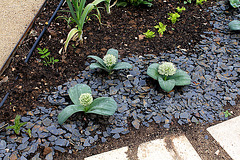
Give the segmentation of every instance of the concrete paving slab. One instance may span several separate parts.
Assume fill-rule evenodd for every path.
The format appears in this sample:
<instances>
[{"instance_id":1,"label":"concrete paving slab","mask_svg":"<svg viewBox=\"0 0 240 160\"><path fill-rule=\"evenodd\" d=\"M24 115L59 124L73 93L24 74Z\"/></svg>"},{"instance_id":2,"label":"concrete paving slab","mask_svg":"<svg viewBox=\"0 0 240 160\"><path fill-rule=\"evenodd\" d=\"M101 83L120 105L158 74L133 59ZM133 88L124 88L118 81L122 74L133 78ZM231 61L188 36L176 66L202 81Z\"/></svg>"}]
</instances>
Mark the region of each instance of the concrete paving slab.
<instances>
[{"instance_id":1,"label":"concrete paving slab","mask_svg":"<svg viewBox=\"0 0 240 160\"><path fill-rule=\"evenodd\" d=\"M173 137L167 138L167 137L163 139L159 139L145 143L141 144L138 149L138 158L141 160L150 160L148 159L155 160L174 160L178 159L185 160L201 160L201 159L188 140L185 136L180 136L178 137Z\"/></svg>"},{"instance_id":2,"label":"concrete paving slab","mask_svg":"<svg viewBox=\"0 0 240 160\"><path fill-rule=\"evenodd\" d=\"M224 122L208 128L207 130L213 137L222 147L229 155L232 159L236 160L240 160L240 116L233 118Z\"/></svg>"},{"instance_id":3,"label":"concrete paving slab","mask_svg":"<svg viewBox=\"0 0 240 160\"><path fill-rule=\"evenodd\" d=\"M173 139L173 141L174 147L177 153L181 159L186 160L201 160L201 159L195 150L192 146L191 144L185 136L180 136Z\"/></svg>"},{"instance_id":4,"label":"concrete paving slab","mask_svg":"<svg viewBox=\"0 0 240 160\"><path fill-rule=\"evenodd\" d=\"M100 154L85 158L84 160L128 160L126 152L128 151L128 147L124 147L114 150L106 152Z\"/></svg>"},{"instance_id":5,"label":"concrete paving slab","mask_svg":"<svg viewBox=\"0 0 240 160\"><path fill-rule=\"evenodd\" d=\"M20 39L28 26L44 2L46 0L1 0L0 7L0 69L1 69L4 63L14 48L17 43Z\"/></svg>"}]
</instances>

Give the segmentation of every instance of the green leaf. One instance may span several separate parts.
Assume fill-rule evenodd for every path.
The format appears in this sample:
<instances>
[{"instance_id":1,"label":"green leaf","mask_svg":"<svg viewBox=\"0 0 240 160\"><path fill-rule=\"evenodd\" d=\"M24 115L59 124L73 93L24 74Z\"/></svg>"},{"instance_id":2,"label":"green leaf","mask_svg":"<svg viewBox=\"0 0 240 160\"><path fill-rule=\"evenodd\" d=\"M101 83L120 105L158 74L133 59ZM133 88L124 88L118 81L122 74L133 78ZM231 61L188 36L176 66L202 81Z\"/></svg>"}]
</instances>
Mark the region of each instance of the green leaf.
<instances>
[{"instance_id":1,"label":"green leaf","mask_svg":"<svg viewBox=\"0 0 240 160\"><path fill-rule=\"evenodd\" d=\"M174 75L172 76L168 76L168 79L174 79L175 81L175 85L178 86L182 86L191 84L191 79L190 77L185 71L178 69Z\"/></svg>"},{"instance_id":2,"label":"green leaf","mask_svg":"<svg viewBox=\"0 0 240 160\"><path fill-rule=\"evenodd\" d=\"M72 28L68 34L67 38L65 42L64 48L65 52L67 48L70 41L74 36L75 35L80 33L77 32L82 32L82 30L78 30L77 28L73 28L73 30Z\"/></svg>"},{"instance_id":3,"label":"green leaf","mask_svg":"<svg viewBox=\"0 0 240 160\"><path fill-rule=\"evenodd\" d=\"M240 29L240 21L238 20L234 20L230 22L229 25L228 25L231 31L239 31Z\"/></svg>"},{"instance_id":4,"label":"green leaf","mask_svg":"<svg viewBox=\"0 0 240 160\"><path fill-rule=\"evenodd\" d=\"M126 7L127 6L127 2L117 2L116 6Z\"/></svg>"},{"instance_id":5,"label":"green leaf","mask_svg":"<svg viewBox=\"0 0 240 160\"><path fill-rule=\"evenodd\" d=\"M100 64L98 63L93 63L90 65L90 69L94 69L99 68L105 70L107 69L105 68Z\"/></svg>"},{"instance_id":6,"label":"green leaf","mask_svg":"<svg viewBox=\"0 0 240 160\"><path fill-rule=\"evenodd\" d=\"M93 113L103 115L113 115L117 108L117 104L114 99L113 99L109 97L102 97L95 99L91 105L90 104L89 110L85 113Z\"/></svg>"},{"instance_id":7,"label":"green leaf","mask_svg":"<svg viewBox=\"0 0 240 160\"><path fill-rule=\"evenodd\" d=\"M161 76L159 76L158 79L159 84L162 89L167 92L169 92L174 88L175 84L175 80L174 79L170 79L166 81L163 80Z\"/></svg>"},{"instance_id":8,"label":"green leaf","mask_svg":"<svg viewBox=\"0 0 240 160\"><path fill-rule=\"evenodd\" d=\"M76 86L70 88L68 92L70 98L75 105L81 105L79 99L81 94L85 93L89 93L92 94L91 92L91 88L87 85L85 84L79 84L75 85Z\"/></svg>"},{"instance_id":9,"label":"green leaf","mask_svg":"<svg viewBox=\"0 0 240 160\"><path fill-rule=\"evenodd\" d=\"M101 58L100 58L96 56L90 55L87 57L95 59L98 63L102 65L102 67L107 68L107 67Z\"/></svg>"},{"instance_id":10,"label":"green leaf","mask_svg":"<svg viewBox=\"0 0 240 160\"><path fill-rule=\"evenodd\" d=\"M132 65L126 62L118 62L113 68L113 70L125 69L129 69L132 68Z\"/></svg>"},{"instance_id":11,"label":"green leaf","mask_svg":"<svg viewBox=\"0 0 240 160\"><path fill-rule=\"evenodd\" d=\"M84 111L84 107L81 105L70 105L68 106L64 109L62 111L58 116L58 121L60 125L64 123L70 116L77 112Z\"/></svg>"},{"instance_id":12,"label":"green leaf","mask_svg":"<svg viewBox=\"0 0 240 160\"><path fill-rule=\"evenodd\" d=\"M151 77L156 80L158 80L158 76L159 76L158 70L159 64L158 63L154 63L150 65L147 70L147 74Z\"/></svg>"},{"instance_id":13,"label":"green leaf","mask_svg":"<svg viewBox=\"0 0 240 160\"><path fill-rule=\"evenodd\" d=\"M111 54L111 55L115 56L117 62L118 60L118 50L112 48L108 50L107 53L107 54Z\"/></svg>"}]
</instances>

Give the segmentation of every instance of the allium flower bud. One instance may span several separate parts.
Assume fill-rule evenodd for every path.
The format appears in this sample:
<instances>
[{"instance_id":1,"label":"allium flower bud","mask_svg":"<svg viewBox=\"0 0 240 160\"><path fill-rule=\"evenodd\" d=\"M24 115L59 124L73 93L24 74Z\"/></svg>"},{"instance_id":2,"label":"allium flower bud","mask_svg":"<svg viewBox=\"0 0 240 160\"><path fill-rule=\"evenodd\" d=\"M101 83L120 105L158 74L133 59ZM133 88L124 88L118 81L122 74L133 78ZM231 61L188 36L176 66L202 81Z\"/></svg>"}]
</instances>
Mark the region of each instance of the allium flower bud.
<instances>
[{"instance_id":1,"label":"allium flower bud","mask_svg":"<svg viewBox=\"0 0 240 160\"><path fill-rule=\"evenodd\" d=\"M159 64L158 71L160 75L163 75L167 76L174 75L175 74L177 69L176 68L173 63L169 62L163 62L160 66Z\"/></svg>"},{"instance_id":2,"label":"allium flower bud","mask_svg":"<svg viewBox=\"0 0 240 160\"><path fill-rule=\"evenodd\" d=\"M93 102L93 98L91 94L89 93L83 93L82 95L81 93L79 100L80 100L80 104L84 106L88 106L89 105Z\"/></svg>"},{"instance_id":3,"label":"allium flower bud","mask_svg":"<svg viewBox=\"0 0 240 160\"><path fill-rule=\"evenodd\" d=\"M115 65L117 61L116 57L110 54L108 54L104 56L103 60L107 67L110 67L114 65L114 63Z\"/></svg>"}]
</instances>

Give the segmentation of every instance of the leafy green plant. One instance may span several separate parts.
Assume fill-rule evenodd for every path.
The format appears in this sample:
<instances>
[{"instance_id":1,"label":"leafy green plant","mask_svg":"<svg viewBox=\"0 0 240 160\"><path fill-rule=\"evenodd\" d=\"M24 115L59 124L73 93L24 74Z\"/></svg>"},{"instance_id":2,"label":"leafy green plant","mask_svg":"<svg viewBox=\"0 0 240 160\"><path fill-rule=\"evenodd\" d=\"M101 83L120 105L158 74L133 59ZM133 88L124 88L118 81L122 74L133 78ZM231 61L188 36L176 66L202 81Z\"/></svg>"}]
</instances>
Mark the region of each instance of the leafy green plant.
<instances>
[{"instance_id":1,"label":"leafy green plant","mask_svg":"<svg viewBox=\"0 0 240 160\"><path fill-rule=\"evenodd\" d=\"M185 11L187 9L184 7L180 7L182 8L178 7L176 8L177 12L182 13L182 11Z\"/></svg>"},{"instance_id":2,"label":"leafy green plant","mask_svg":"<svg viewBox=\"0 0 240 160\"><path fill-rule=\"evenodd\" d=\"M228 116L231 116L231 112L230 114L228 111L227 109L224 113L226 119Z\"/></svg>"},{"instance_id":3,"label":"leafy green plant","mask_svg":"<svg viewBox=\"0 0 240 160\"><path fill-rule=\"evenodd\" d=\"M111 75L112 71L112 70L127 69L132 68L132 65L126 62L118 62L118 50L114 49L109 49L103 59L100 58L96 56L91 55L87 57L95 59L97 62L98 63L93 63L90 65L90 69L94 69L98 68L102 69L110 73Z\"/></svg>"},{"instance_id":4,"label":"leafy green plant","mask_svg":"<svg viewBox=\"0 0 240 160\"><path fill-rule=\"evenodd\" d=\"M168 13L169 16L171 16L167 19L171 20L172 24L173 24L177 23L175 22L179 20L177 19L181 16L177 13Z\"/></svg>"},{"instance_id":5,"label":"leafy green plant","mask_svg":"<svg viewBox=\"0 0 240 160\"><path fill-rule=\"evenodd\" d=\"M191 83L191 79L189 75L184 71L176 68L173 63L169 62L163 62L162 64L154 63L149 66L147 70L147 74L151 77L156 80L158 80L160 86L163 90L167 92L171 91L174 87L175 86L181 86L188 85Z\"/></svg>"},{"instance_id":6,"label":"leafy green plant","mask_svg":"<svg viewBox=\"0 0 240 160\"><path fill-rule=\"evenodd\" d=\"M204 1L205 2L208 0L196 0L196 4L198 5L202 5Z\"/></svg>"},{"instance_id":7,"label":"leafy green plant","mask_svg":"<svg viewBox=\"0 0 240 160\"><path fill-rule=\"evenodd\" d=\"M148 29L148 31L144 33L142 34L144 34L146 38L151 38L155 37L155 32L151 31Z\"/></svg>"},{"instance_id":8,"label":"leafy green plant","mask_svg":"<svg viewBox=\"0 0 240 160\"><path fill-rule=\"evenodd\" d=\"M229 0L230 4L233 8L237 8L240 7L240 1L238 0Z\"/></svg>"},{"instance_id":9,"label":"leafy green plant","mask_svg":"<svg viewBox=\"0 0 240 160\"><path fill-rule=\"evenodd\" d=\"M185 3L183 4L192 3L192 0L188 0L183 2Z\"/></svg>"},{"instance_id":10,"label":"leafy green plant","mask_svg":"<svg viewBox=\"0 0 240 160\"><path fill-rule=\"evenodd\" d=\"M150 3L151 2L154 0L118 0L117 4L115 5L119 6L126 7L128 4L136 6L142 5L146 5L146 6L150 7L154 4Z\"/></svg>"},{"instance_id":11,"label":"leafy green plant","mask_svg":"<svg viewBox=\"0 0 240 160\"><path fill-rule=\"evenodd\" d=\"M101 22L101 16L98 8L97 5L106 0L96 0L91 3L90 3L85 7L86 0L66 0L67 3L70 10L69 12L71 13L73 21L74 22L76 23L76 27L71 29L69 33L65 42L64 48L66 52L66 50L70 40L73 39L73 40L78 42L83 43L83 37L82 39L83 31L83 27L85 23L89 18L89 17L93 15L97 17L100 22ZM97 11L97 14L93 14L89 16L90 12L94 9L98 10Z\"/></svg>"},{"instance_id":12,"label":"leafy green plant","mask_svg":"<svg viewBox=\"0 0 240 160\"><path fill-rule=\"evenodd\" d=\"M9 126L5 128L8 129L14 129L15 133L18 134L20 133L20 128L28 122L26 122L20 123L21 116L20 115L16 115L14 122L14 125L13 126Z\"/></svg>"},{"instance_id":13,"label":"leafy green plant","mask_svg":"<svg viewBox=\"0 0 240 160\"><path fill-rule=\"evenodd\" d=\"M155 26L154 26L157 30L158 28L158 32L161 36L162 35L164 34L162 33L166 31L166 27L167 25L162 24L164 23L159 22L159 24Z\"/></svg>"},{"instance_id":14,"label":"leafy green plant","mask_svg":"<svg viewBox=\"0 0 240 160\"><path fill-rule=\"evenodd\" d=\"M64 109L62 111L58 116L58 120L59 124L63 124L70 116L77 112L92 113L102 115L106 115L106 116L114 114L117 108L117 104L114 99L113 99L109 97L100 97L94 100L93 99L91 89L88 85L84 84L78 84L70 88L68 92L70 98L74 104L68 106Z\"/></svg>"},{"instance_id":15,"label":"leafy green plant","mask_svg":"<svg viewBox=\"0 0 240 160\"><path fill-rule=\"evenodd\" d=\"M231 21L228 25L230 30L233 31L240 31L240 21L238 20L235 20Z\"/></svg>"},{"instance_id":16,"label":"leafy green plant","mask_svg":"<svg viewBox=\"0 0 240 160\"><path fill-rule=\"evenodd\" d=\"M37 48L39 52L37 52L43 56L39 57L45 60L42 61L45 66L47 66L51 64L53 64L59 61L58 59L54 59L54 57L49 57L50 53L49 51L48 53L48 49L44 48L43 51L41 48Z\"/></svg>"}]
</instances>

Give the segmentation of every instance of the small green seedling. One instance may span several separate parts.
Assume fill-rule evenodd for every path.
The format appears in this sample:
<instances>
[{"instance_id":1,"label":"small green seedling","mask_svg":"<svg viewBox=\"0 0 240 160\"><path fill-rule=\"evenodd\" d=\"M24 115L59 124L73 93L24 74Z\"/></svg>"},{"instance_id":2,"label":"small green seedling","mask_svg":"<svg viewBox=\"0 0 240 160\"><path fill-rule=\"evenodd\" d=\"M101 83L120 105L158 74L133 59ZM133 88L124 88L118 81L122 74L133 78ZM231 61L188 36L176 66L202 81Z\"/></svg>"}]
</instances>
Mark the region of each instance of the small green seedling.
<instances>
[{"instance_id":1,"label":"small green seedling","mask_svg":"<svg viewBox=\"0 0 240 160\"><path fill-rule=\"evenodd\" d=\"M47 66L51 64L53 64L59 61L58 59L54 59L54 57L49 57L50 53L49 51L48 53L48 49L44 48L43 51L41 48L37 48L39 52L38 53L42 55L40 58L45 59L41 62L46 66Z\"/></svg>"},{"instance_id":2,"label":"small green seedling","mask_svg":"<svg viewBox=\"0 0 240 160\"><path fill-rule=\"evenodd\" d=\"M182 13L182 11L185 11L187 9L184 7L180 7L182 8L178 7L176 8L177 12Z\"/></svg>"},{"instance_id":3,"label":"small green seedling","mask_svg":"<svg viewBox=\"0 0 240 160\"><path fill-rule=\"evenodd\" d=\"M29 130L25 130L25 131L29 136L31 139L31 129L27 129Z\"/></svg>"},{"instance_id":4,"label":"small green seedling","mask_svg":"<svg viewBox=\"0 0 240 160\"><path fill-rule=\"evenodd\" d=\"M179 20L177 19L181 16L177 13L168 13L169 16L171 16L167 19L171 20L172 24L173 24L177 23L175 22Z\"/></svg>"},{"instance_id":5,"label":"small green seedling","mask_svg":"<svg viewBox=\"0 0 240 160\"><path fill-rule=\"evenodd\" d=\"M155 26L154 26L157 30L158 28L158 32L161 36L162 35L164 34L162 33L166 31L166 27L167 25L162 24L164 23L159 22L159 24Z\"/></svg>"},{"instance_id":6,"label":"small green seedling","mask_svg":"<svg viewBox=\"0 0 240 160\"><path fill-rule=\"evenodd\" d=\"M20 123L21 116L20 115L16 115L14 122L14 125L13 126L9 126L5 128L8 129L14 129L15 133L18 134L20 133L20 128L28 122L26 122Z\"/></svg>"},{"instance_id":7,"label":"small green seedling","mask_svg":"<svg viewBox=\"0 0 240 160\"><path fill-rule=\"evenodd\" d=\"M231 112L230 114L228 111L227 109L224 113L226 119L228 116L231 116Z\"/></svg>"},{"instance_id":8,"label":"small green seedling","mask_svg":"<svg viewBox=\"0 0 240 160\"><path fill-rule=\"evenodd\" d=\"M205 2L208 0L196 0L196 4L198 5L202 5L204 1Z\"/></svg>"},{"instance_id":9,"label":"small green seedling","mask_svg":"<svg viewBox=\"0 0 240 160\"><path fill-rule=\"evenodd\" d=\"M90 65L90 69L94 69L98 68L102 69L106 71L110 74L112 73L112 70L128 69L132 68L132 65L126 62L118 62L118 50L114 49L109 49L103 59L100 58L96 56L90 55L87 57L95 59L97 62L98 63L93 63Z\"/></svg>"},{"instance_id":10,"label":"small green seedling","mask_svg":"<svg viewBox=\"0 0 240 160\"><path fill-rule=\"evenodd\" d=\"M151 38L155 37L155 32L151 31L148 29L148 31L144 33L142 34L144 34L146 38Z\"/></svg>"},{"instance_id":11,"label":"small green seedling","mask_svg":"<svg viewBox=\"0 0 240 160\"><path fill-rule=\"evenodd\" d=\"M192 3L192 0L188 0L183 2L185 3L183 4Z\"/></svg>"}]
</instances>

